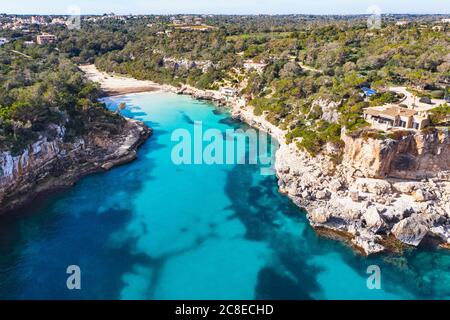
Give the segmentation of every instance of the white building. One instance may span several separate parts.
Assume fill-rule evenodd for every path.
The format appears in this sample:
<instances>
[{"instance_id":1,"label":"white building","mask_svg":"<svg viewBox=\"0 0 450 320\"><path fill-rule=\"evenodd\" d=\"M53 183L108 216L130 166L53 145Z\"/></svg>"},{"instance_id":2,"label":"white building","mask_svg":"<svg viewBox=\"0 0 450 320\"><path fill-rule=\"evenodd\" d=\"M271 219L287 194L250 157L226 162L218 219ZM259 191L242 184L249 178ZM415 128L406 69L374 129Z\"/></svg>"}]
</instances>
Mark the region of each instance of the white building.
<instances>
[{"instance_id":1,"label":"white building","mask_svg":"<svg viewBox=\"0 0 450 320\"><path fill-rule=\"evenodd\" d=\"M237 95L237 90L233 88L227 87L224 87L220 88L220 93L224 95L229 97L233 97Z\"/></svg>"}]
</instances>

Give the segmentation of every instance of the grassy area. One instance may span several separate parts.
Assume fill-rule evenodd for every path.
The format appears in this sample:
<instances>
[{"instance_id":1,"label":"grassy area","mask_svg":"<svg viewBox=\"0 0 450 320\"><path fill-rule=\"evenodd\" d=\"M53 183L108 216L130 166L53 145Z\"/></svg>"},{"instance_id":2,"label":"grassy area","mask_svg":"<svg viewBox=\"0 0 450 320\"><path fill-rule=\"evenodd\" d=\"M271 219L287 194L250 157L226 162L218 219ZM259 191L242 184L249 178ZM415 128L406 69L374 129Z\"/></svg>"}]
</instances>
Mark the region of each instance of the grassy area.
<instances>
[{"instance_id":1,"label":"grassy area","mask_svg":"<svg viewBox=\"0 0 450 320\"><path fill-rule=\"evenodd\" d=\"M440 126L444 125L449 126L450 124L450 107L447 103L443 105L439 106L430 110L430 115L431 125L436 126Z\"/></svg>"},{"instance_id":2,"label":"grassy area","mask_svg":"<svg viewBox=\"0 0 450 320\"><path fill-rule=\"evenodd\" d=\"M303 125L298 126L292 130L286 135L286 139L289 144L296 138L301 138L301 141L297 143L298 147L308 152L312 156L316 156L322 149L325 144L329 142L340 145L344 142L340 139L341 133L341 125L327 122L323 120L317 122L314 128L307 127Z\"/></svg>"}]
</instances>

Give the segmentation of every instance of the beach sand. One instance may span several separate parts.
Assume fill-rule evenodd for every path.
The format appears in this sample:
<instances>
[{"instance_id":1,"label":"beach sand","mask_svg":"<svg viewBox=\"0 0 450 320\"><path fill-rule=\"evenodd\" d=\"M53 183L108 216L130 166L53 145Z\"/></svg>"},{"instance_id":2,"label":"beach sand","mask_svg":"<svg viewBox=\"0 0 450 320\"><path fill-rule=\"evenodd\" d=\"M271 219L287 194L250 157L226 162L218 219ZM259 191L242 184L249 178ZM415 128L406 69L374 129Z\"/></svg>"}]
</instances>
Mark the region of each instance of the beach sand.
<instances>
[{"instance_id":1,"label":"beach sand","mask_svg":"<svg viewBox=\"0 0 450 320\"><path fill-rule=\"evenodd\" d=\"M144 92L148 92L165 90L169 89L165 85L161 85L151 81L138 80L133 78L123 76L111 75L104 72L98 70L95 65L83 65L79 66L80 70L84 72L87 78L92 81L100 84L101 88L108 96L112 96L126 94Z\"/></svg>"}]
</instances>

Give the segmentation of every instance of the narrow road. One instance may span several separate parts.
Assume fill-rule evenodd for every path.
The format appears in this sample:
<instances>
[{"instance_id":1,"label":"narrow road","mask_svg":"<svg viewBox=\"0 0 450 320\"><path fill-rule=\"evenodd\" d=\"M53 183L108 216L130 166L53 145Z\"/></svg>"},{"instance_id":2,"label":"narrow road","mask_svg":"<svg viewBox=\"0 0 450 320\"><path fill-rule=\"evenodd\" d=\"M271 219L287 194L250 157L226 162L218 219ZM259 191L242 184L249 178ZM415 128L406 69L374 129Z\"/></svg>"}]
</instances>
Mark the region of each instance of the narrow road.
<instances>
[{"instance_id":1,"label":"narrow road","mask_svg":"<svg viewBox=\"0 0 450 320\"><path fill-rule=\"evenodd\" d=\"M25 57L29 59L33 59L32 57L21 52L14 50L9 50L12 52L20 55Z\"/></svg>"}]
</instances>

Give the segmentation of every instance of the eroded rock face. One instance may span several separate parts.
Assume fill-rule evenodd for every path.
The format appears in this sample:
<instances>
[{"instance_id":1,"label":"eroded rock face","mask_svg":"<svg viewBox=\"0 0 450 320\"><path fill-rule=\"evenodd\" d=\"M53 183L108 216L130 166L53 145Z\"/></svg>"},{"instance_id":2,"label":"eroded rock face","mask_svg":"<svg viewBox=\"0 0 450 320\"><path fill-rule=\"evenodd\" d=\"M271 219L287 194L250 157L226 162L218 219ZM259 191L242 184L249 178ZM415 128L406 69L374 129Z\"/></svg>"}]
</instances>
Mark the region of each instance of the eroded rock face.
<instances>
[{"instance_id":1,"label":"eroded rock face","mask_svg":"<svg viewBox=\"0 0 450 320\"><path fill-rule=\"evenodd\" d=\"M312 211L309 215L310 221L314 224L320 225L326 223L328 220L330 216L330 215L326 209L324 208L316 208L316 209Z\"/></svg>"},{"instance_id":2,"label":"eroded rock face","mask_svg":"<svg viewBox=\"0 0 450 320\"><path fill-rule=\"evenodd\" d=\"M411 194L413 191L421 188L421 186L420 182L413 181L409 181L407 182L398 182L393 184L393 188L397 191L401 193L407 194Z\"/></svg>"},{"instance_id":3,"label":"eroded rock face","mask_svg":"<svg viewBox=\"0 0 450 320\"><path fill-rule=\"evenodd\" d=\"M433 177L443 180L450 181L450 138L448 133L442 132L431 134L413 134L405 137L397 141L389 139L385 140L354 138L343 134L342 137L345 143L343 162L349 166L361 171L364 177L375 178L385 178L387 177L405 179L427 179Z\"/></svg>"},{"instance_id":4,"label":"eroded rock face","mask_svg":"<svg viewBox=\"0 0 450 320\"><path fill-rule=\"evenodd\" d=\"M381 141L370 139L366 140L342 137L346 144L343 163L336 165L333 160L334 154L323 153L313 158L296 147L294 143L287 145L282 132L263 118L239 109L234 111L235 116L251 125L271 133L280 141L280 147L276 154L276 169L280 191L288 195L296 205L305 209L311 225L315 228L325 229L340 235L345 234L350 238L352 243L368 255L386 250L382 242L392 234L400 241L406 244L416 246L428 235L436 236L443 243L450 243L450 184L448 172L450 168L449 140L445 135L423 136L413 136L399 142L391 140Z\"/></svg>"},{"instance_id":5,"label":"eroded rock face","mask_svg":"<svg viewBox=\"0 0 450 320\"><path fill-rule=\"evenodd\" d=\"M127 119L120 133L112 135L107 132L101 132L80 137L76 141L68 143L64 141L64 128L57 128L59 134L54 140L49 141L43 136L19 155L15 156L8 152L0 152L0 213L16 208L40 192L73 184L80 176L99 170L107 170L118 164L133 160L136 156L136 148L145 141L152 131L141 122Z\"/></svg>"}]
</instances>

